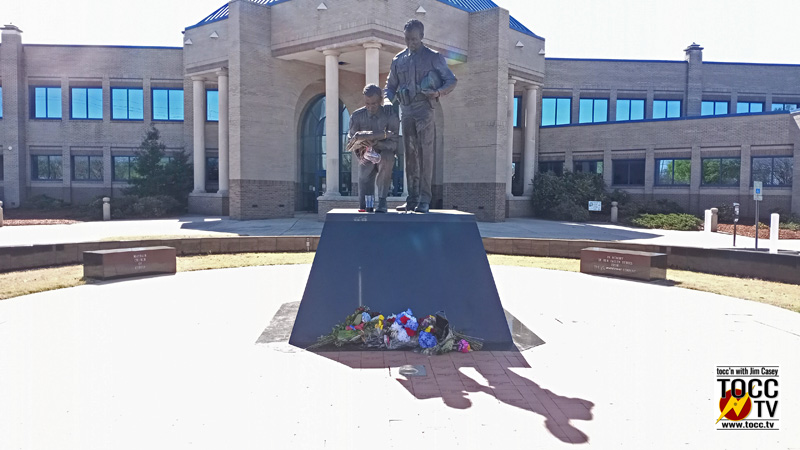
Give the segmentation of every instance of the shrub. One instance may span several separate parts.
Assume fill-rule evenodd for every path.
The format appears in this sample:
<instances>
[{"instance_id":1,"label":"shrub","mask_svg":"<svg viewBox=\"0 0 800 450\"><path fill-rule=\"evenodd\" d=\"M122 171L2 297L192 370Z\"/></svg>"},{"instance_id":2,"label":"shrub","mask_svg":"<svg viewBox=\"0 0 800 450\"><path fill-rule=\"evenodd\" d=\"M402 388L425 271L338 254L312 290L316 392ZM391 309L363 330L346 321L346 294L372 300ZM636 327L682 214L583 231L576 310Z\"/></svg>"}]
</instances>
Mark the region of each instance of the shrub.
<instances>
[{"instance_id":1,"label":"shrub","mask_svg":"<svg viewBox=\"0 0 800 450\"><path fill-rule=\"evenodd\" d=\"M631 221L632 224L645 228L670 230L691 231L696 231L702 228L703 220L689 214L680 214L676 213L666 214L647 214L645 213L638 216Z\"/></svg>"},{"instance_id":2,"label":"shrub","mask_svg":"<svg viewBox=\"0 0 800 450\"><path fill-rule=\"evenodd\" d=\"M620 219L625 222L629 222L643 214L657 215L660 214L681 214L684 212L680 205L673 201L665 199L660 199L644 202L639 202L633 201L620 205L619 210Z\"/></svg>"},{"instance_id":3,"label":"shrub","mask_svg":"<svg viewBox=\"0 0 800 450\"><path fill-rule=\"evenodd\" d=\"M539 174L535 177L532 199L532 204L535 216L549 219L579 221L585 221L589 220L588 201L602 201L605 197L605 185L601 175L592 173L575 173L567 171L559 176L550 172Z\"/></svg>"},{"instance_id":4,"label":"shrub","mask_svg":"<svg viewBox=\"0 0 800 450\"><path fill-rule=\"evenodd\" d=\"M159 196L143 197L136 199L134 203L130 206L128 211L131 215L141 217L162 217L172 213L179 212L183 206L177 200L168 196L163 195Z\"/></svg>"},{"instance_id":5,"label":"shrub","mask_svg":"<svg viewBox=\"0 0 800 450\"><path fill-rule=\"evenodd\" d=\"M45 210L59 209L67 206L67 203L62 200L58 199L42 194L34 196L27 199L26 206L36 209Z\"/></svg>"}]
</instances>

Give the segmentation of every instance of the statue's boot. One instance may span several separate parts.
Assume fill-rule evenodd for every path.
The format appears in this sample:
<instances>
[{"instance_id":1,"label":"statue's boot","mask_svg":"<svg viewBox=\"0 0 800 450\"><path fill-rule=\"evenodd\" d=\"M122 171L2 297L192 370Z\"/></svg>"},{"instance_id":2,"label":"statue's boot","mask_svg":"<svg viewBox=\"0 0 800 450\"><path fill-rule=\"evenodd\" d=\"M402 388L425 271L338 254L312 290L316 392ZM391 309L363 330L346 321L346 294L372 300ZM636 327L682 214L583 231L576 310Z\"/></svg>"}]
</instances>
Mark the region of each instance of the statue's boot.
<instances>
[{"instance_id":1,"label":"statue's boot","mask_svg":"<svg viewBox=\"0 0 800 450\"><path fill-rule=\"evenodd\" d=\"M407 202L402 205L395 207L396 211L403 212L414 211L417 205L417 203L413 202Z\"/></svg>"},{"instance_id":2,"label":"statue's boot","mask_svg":"<svg viewBox=\"0 0 800 450\"><path fill-rule=\"evenodd\" d=\"M378 206L375 210L376 213L387 213L388 208L387 207L387 199L385 198L379 198Z\"/></svg>"},{"instance_id":3,"label":"statue's boot","mask_svg":"<svg viewBox=\"0 0 800 450\"><path fill-rule=\"evenodd\" d=\"M429 211L429 203L424 202L420 202L413 211L420 213L428 213Z\"/></svg>"}]
</instances>

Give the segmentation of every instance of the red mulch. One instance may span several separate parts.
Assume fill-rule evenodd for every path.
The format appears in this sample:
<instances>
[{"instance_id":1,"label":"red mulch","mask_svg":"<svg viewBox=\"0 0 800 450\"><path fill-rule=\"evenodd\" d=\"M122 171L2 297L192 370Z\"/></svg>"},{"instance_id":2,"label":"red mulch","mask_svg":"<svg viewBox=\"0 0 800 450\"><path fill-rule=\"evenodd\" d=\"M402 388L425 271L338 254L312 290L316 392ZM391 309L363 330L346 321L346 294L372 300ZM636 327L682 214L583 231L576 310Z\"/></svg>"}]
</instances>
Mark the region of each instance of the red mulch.
<instances>
[{"instance_id":1,"label":"red mulch","mask_svg":"<svg viewBox=\"0 0 800 450\"><path fill-rule=\"evenodd\" d=\"M755 237L755 225L744 225L740 224L736 226L736 232L738 236ZM781 229L779 231L779 239L800 239L800 231ZM734 225L732 224L718 224L718 232L733 235ZM759 226L759 238L764 239L769 239L769 226Z\"/></svg>"},{"instance_id":2,"label":"red mulch","mask_svg":"<svg viewBox=\"0 0 800 450\"><path fill-rule=\"evenodd\" d=\"M68 210L42 210L12 209L4 208L3 212L4 217L3 226L10 226L41 225L68 224L79 223L86 221L77 216L75 212Z\"/></svg>"}]
</instances>

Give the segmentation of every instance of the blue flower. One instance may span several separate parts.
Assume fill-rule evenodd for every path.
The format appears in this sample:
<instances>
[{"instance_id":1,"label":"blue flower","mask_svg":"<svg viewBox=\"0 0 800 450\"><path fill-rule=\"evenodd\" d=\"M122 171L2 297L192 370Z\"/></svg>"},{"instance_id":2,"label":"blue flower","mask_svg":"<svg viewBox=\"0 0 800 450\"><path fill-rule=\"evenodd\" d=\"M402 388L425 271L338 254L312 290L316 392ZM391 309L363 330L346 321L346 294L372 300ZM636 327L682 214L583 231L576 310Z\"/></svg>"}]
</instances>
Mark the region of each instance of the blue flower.
<instances>
[{"instance_id":1,"label":"blue flower","mask_svg":"<svg viewBox=\"0 0 800 450\"><path fill-rule=\"evenodd\" d=\"M419 333L419 343L420 347L425 348L430 348L435 347L438 343L437 339L433 334L423 331Z\"/></svg>"}]
</instances>

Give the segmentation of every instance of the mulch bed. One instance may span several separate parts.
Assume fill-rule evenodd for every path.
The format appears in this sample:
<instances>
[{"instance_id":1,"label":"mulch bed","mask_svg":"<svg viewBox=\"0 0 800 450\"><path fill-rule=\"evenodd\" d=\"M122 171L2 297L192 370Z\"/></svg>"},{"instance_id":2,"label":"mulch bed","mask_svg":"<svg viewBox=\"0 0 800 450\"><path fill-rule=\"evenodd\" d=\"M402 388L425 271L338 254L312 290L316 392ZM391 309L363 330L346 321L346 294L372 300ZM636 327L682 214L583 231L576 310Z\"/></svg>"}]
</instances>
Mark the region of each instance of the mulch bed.
<instances>
[{"instance_id":1,"label":"mulch bed","mask_svg":"<svg viewBox=\"0 0 800 450\"><path fill-rule=\"evenodd\" d=\"M87 220L79 218L75 212L68 210L39 210L17 209L10 209L4 208L3 212L4 217L3 226L10 226L43 225L69 224L85 222Z\"/></svg>"},{"instance_id":2,"label":"mulch bed","mask_svg":"<svg viewBox=\"0 0 800 450\"><path fill-rule=\"evenodd\" d=\"M755 237L755 225L744 225L740 224L736 226L736 234L740 236ZM800 239L800 231L781 229L779 231L779 239ZM734 225L732 224L718 224L718 232L733 235ZM769 239L769 226L759 226L759 239Z\"/></svg>"}]
</instances>

